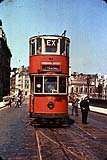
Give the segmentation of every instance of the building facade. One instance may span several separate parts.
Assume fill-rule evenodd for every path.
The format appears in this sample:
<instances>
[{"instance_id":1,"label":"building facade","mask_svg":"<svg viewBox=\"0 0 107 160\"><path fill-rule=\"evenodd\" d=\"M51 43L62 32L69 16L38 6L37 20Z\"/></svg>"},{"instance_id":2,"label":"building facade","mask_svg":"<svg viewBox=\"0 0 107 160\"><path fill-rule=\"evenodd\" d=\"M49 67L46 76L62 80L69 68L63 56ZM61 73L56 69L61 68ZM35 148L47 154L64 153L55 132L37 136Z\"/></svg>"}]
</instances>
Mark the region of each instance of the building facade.
<instances>
[{"instance_id":1,"label":"building facade","mask_svg":"<svg viewBox=\"0 0 107 160\"><path fill-rule=\"evenodd\" d=\"M96 92L96 81L97 75L87 74L82 74L84 73L77 74L79 73L76 72L72 73L69 79L69 94L75 93L76 94L83 96L88 96L92 97L95 96Z\"/></svg>"},{"instance_id":2,"label":"building facade","mask_svg":"<svg viewBox=\"0 0 107 160\"><path fill-rule=\"evenodd\" d=\"M23 96L28 97L29 97L30 91L30 82L29 71L29 67L20 66L22 67L15 69L17 68L13 68L11 72L11 76L10 80L11 86L11 91L15 93L16 93L19 88L22 92L23 94Z\"/></svg>"},{"instance_id":3,"label":"building facade","mask_svg":"<svg viewBox=\"0 0 107 160\"><path fill-rule=\"evenodd\" d=\"M83 97L85 96L89 96L90 98L94 98L107 99L107 75L102 75L101 73L93 74L86 74L74 72L72 74L70 71L69 81L69 85L68 89L69 91L69 95L73 93L77 94ZM71 69L70 70L71 72Z\"/></svg>"},{"instance_id":4,"label":"building facade","mask_svg":"<svg viewBox=\"0 0 107 160\"><path fill-rule=\"evenodd\" d=\"M9 48L7 44L7 41L6 36L3 30L2 23L1 19L0 21L0 101L1 101L3 97L9 95L10 93L10 70L11 72L10 63L12 55Z\"/></svg>"}]
</instances>

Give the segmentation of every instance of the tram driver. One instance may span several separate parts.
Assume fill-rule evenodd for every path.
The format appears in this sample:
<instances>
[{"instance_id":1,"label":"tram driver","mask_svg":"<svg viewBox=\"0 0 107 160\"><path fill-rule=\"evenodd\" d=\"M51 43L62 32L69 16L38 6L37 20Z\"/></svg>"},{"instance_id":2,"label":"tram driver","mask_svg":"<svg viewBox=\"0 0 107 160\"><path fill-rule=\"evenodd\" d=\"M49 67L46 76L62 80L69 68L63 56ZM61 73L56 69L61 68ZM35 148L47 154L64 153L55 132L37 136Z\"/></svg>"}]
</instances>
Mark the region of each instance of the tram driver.
<instances>
[{"instance_id":1,"label":"tram driver","mask_svg":"<svg viewBox=\"0 0 107 160\"><path fill-rule=\"evenodd\" d=\"M57 81L56 77L46 77L45 80L44 86L45 88L44 89L45 93L55 93L57 89Z\"/></svg>"}]
</instances>

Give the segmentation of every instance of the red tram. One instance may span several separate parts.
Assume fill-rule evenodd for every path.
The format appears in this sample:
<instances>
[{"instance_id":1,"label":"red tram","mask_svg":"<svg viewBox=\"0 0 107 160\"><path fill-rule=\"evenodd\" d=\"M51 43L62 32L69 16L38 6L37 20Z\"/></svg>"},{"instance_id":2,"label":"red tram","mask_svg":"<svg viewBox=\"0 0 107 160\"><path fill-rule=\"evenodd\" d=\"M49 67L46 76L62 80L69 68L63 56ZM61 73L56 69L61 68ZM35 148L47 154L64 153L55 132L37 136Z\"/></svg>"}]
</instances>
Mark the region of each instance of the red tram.
<instances>
[{"instance_id":1,"label":"red tram","mask_svg":"<svg viewBox=\"0 0 107 160\"><path fill-rule=\"evenodd\" d=\"M30 38L29 42L30 48L29 46L30 52L30 58L29 56L30 64L30 102L29 109L30 117L32 118L36 118L38 122L39 121L44 120L42 119L49 120L63 120L67 118L68 116L68 86L69 66L69 45L70 41L68 37L56 35L38 35L40 36L35 36Z\"/></svg>"}]
</instances>

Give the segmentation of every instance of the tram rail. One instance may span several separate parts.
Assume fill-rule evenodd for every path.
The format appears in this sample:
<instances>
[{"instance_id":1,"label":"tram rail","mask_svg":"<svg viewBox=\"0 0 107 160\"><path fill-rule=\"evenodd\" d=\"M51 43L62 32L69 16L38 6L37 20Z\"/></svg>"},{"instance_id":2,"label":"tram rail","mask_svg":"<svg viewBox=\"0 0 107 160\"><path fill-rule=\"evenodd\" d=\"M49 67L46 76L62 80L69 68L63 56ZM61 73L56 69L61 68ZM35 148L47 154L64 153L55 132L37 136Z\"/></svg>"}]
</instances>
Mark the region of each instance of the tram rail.
<instances>
[{"instance_id":1,"label":"tram rail","mask_svg":"<svg viewBox=\"0 0 107 160\"><path fill-rule=\"evenodd\" d=\"M83 128L76 124L75 124L70 127L72 128L35 128L36 140L38 142L39 158L40 160L44 160L45 158L49 156L49 158L53 155L55 160L56 158L61 159L63 156L63 159L70 160L80 160L84 159L87 160L91 159L92 160L96 160L98 159L96 154L98 154L97 152L99 152L99 154L98 156L100 156L100 154L104 152L107 153L107 149L106 145L100 143L91 133L83 129ZM50 149L50 145L51 143L51 147ZM56 153L57 151L57 155ZM52 159L51 157L50 159ZM48 160L48 157L47 159Z\"/></svg>"}]
</instances>

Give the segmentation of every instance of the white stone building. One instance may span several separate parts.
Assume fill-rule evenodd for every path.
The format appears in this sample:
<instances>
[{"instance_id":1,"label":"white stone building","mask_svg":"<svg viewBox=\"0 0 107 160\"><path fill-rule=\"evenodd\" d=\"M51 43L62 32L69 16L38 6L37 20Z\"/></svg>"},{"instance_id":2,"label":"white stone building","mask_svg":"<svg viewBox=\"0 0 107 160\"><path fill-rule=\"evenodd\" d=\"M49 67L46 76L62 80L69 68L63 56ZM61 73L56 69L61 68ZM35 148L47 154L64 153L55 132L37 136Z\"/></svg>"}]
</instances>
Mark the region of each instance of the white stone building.
<instances>
[{"instance_id":1,"label":"white stone building","mask_svg":"<svg viewBox=\"0 0 107 160\"><path fill-rule=\"evenodd\" d=\"M25 67L23 66L21 67L16 70L15 79L15 92L16 94L19 88L22 92L23 94L23 96L28 97L29 97L30 91L30 82L29 71L29 67Z\"/></svg>"}]
</instances>

